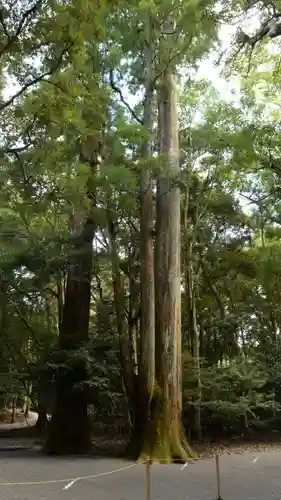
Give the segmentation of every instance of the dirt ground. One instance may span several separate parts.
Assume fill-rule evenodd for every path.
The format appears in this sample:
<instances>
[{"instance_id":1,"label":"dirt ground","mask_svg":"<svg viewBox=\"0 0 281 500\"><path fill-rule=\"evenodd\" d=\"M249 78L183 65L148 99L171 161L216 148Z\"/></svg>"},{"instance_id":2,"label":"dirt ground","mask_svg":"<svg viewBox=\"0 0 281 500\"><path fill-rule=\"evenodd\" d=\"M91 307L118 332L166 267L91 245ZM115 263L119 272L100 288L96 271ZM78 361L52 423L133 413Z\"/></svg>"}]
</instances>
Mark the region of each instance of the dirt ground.
<instances>
[{"instance_id":1,"label":"dirt ground","mask_svg":"<svg viewBox=\"0 0 281 500\"><path fill-rule=\"evenodd\" d=\"M198 455L198 457L205 458L213 457L217 454L222 455L231 455L236 454L240 455L246 453L259 453L259 452L279 450L281 445L281 438L279 434L271 436L253 436L252 439L240 437L236 439L225 439L210 441L204 441L200 443L192 443L192 448ZM93 439L94 452L97 451L109 456L119 456L123 454L127 441L124 436L117 437L106 437L98 436Z\"/></svg>"}]
</instances>

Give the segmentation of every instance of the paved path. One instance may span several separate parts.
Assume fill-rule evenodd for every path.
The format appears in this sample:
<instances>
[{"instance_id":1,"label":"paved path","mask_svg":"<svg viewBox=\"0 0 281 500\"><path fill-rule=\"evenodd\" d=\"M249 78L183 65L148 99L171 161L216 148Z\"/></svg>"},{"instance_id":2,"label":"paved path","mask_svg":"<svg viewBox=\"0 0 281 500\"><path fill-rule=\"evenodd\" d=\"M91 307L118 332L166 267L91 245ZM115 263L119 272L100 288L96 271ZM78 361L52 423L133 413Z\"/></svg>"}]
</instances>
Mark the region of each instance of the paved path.
<instances>
[{"instance_id":1,"label":"paved path","mask_svg":"<svg viewBox=\"0 0 281 500\"><path fill-rule=\"evenodd\" d=\"M29 412L29 416L25 419L23 421L11 423L0 423L0 431L7 431L15 429L19 429L27 427L31 427L35 426L37 421L38 415L36 412Z\"/></svg>"},{"instance_id":2,"label":"paved path","mask_svg":"<svg viewBox=\"0 0 281 500\"><path fill-rule=\"evenodd\" d=\"M126 470L94 478L77 481L68 489L63 489L69 481L45 484L0 486L0 499L7 500L145 500L145 465L131 466L134 464L116 459L102 458L58 458L42 456L35 451L26 452L0 453L0 481L8 482L58 480L99 474L128 466ZM247 453L243 455L228 455L221 457L222 495L223 500L281 500L281 456L280 451L263 452L258 455ZM215 459L205 459L188 466L182 470L180 465L156 465L152 467L151 477L152 487L151 500L216 500Z\"/></svg>"}]
</instances>

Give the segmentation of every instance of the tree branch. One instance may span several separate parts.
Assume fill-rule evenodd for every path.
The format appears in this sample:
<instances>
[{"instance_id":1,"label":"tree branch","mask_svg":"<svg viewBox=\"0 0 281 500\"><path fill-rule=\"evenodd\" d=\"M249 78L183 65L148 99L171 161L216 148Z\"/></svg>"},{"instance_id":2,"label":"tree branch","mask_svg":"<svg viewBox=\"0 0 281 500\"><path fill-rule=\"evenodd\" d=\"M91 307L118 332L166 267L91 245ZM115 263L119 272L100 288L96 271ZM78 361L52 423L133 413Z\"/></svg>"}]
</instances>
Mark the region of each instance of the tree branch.
<instances>
[{"instance_id":1,"label":"tree branch","mask_svg":"<svg viewBox=\"0 0 281 500\"><path fill-rule=\"evenodd\" d=\"M4 22L3 15L3 9L0 10L0 22L2 26L4 32L7 37L7 42L2 48L0 52L0 57L2 56L9 50L13 43L15 43L22 32L24 26L26 22L30 20L30 19L36 12L39 8L42 3L42 0L37 0L33 6L29 9L25 11L20 21L14 34L10 35L6 26Z\"/></svg>"},{"instance_id":2,"label":"tree branch","mask_svg":"<svg viewBox=\"0 0 281 500\"><path fill-rule=\"evenodd\" d=\"M140 124L143 125L143 120L139 118L137 114L135 112L124 98L123 94L121 90L116 84L114 81L113 70L110 70L109 75L110 81L110 85L113 90L118 93L121 101L125 106L131 114L136 121Z\"/></svg>"},{"instance_id":3,"label":"tree branch","mask_svg":"<svg viewBox=\"0 0 281 500\"><path fill-rule=\"evenodd\" d=\"M5 149L5 153L8 154L12 154L17 155L21 153L26 151L29 147L33 145L32 143L29 143L19 147L9 148Z\"/></svg>"},{"instance_id":4,"label":"tree branch","mask_svg":"<svg viewBox=\"0 0 281 500\"><path fill-rule=\"evenodd\" d=\"M36 344L40 346L41 345L38 339L37 339L35 331L33 329L24 316L21 312L20 309L12 299L9 299L10 302L13 306L19 318L25 326L30 333L33 339L36 343Z\"/></svg>"},{"instance_id":5,"label":"tree branch","mask_svg":"<svg viewBox=\"0 0 281 500\"><path fill-rule=\"evenodd\" d=\"M44 80L46 77L51 76L58 70L63 60L64 55L66 54L69 49L73 44L73 42L72 42L66 47L65 47L60 56L56 62L51 69L40 75L28 82L17 92L10 98L7 101L0 105L0 111L4 110L6 108L12 104L13 104L14 100L21 96L26 90L31 87Z\"/></svg>"},{"instance_id":6,"label":"tree branch","mask_svg":"<svg viewBox=\"0 0 281 500\"><path fill-rule=\"evenodd\" d=\"M250 37L242 30L237 33L237 41L242 48L248 45L254 48L257 43L261 41L266 37L273 39L279 37L281 34L281 20L280 22L281 13L276 13L275 15L269 18L263 23L262 23L260 27L254 35Z\"/></svg>"}]
</instances>

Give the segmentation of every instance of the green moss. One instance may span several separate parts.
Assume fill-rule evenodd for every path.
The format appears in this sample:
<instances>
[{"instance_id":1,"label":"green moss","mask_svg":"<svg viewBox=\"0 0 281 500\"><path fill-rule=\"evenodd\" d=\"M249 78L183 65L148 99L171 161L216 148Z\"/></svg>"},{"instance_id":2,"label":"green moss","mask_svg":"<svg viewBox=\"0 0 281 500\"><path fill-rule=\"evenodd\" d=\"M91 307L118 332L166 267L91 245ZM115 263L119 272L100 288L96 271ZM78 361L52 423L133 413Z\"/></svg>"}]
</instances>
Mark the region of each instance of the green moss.
<instances>
[{"instance_id":1,"label":"green moss","mask_svg":"<svg viewBox=\"0 0 281 500\"><path fill-rule=\"evenodd\" d=\"M196 457L187 441L182 424L177 420L171 422L169 417L170 413L170 407L169 402L164 402L160 389L156 385L153 396L153 412L150 424L143 437L143 444L139 455L138 462L142 462L150 458L153 462L160 463L171 463L175 460L180 460L184 462Z\"/></svg>"}]
</instances>

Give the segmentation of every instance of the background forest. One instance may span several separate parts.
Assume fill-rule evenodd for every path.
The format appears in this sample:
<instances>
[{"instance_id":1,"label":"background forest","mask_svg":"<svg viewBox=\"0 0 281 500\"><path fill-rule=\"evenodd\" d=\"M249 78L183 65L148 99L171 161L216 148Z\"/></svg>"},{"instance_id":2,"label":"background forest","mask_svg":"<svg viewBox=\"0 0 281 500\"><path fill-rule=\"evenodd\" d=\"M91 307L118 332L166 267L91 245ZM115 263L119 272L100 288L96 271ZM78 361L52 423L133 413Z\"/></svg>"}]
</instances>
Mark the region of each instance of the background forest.
<instances>
[{"instance_id":1,"label":"background forest","mask_svg":"<svg viewBox=\"0 0 281 500\"><path fill-rule=\"evenodd\" d=\"M0 185L0 406L38 410L38 430L46 435L46 450L52 453L85 451L91 433L122 433L130 436L129 452L138 456L148 444L151 455L182 455L190 452L184 437L180 446L163 444L162 430L173 412L166 401L180 401L182 377L182 418L188 440L281 429L281 360L280 356L281 300L281 130L280 53L281 1L151 0L136 1L116 0L2 0L0 7ZM197 72L202 61L210 58L216 61L233 91L226 100L206 74L201 80ZM157 420L158 449L150 435L155 407L162 406ZM222 50L221 29L226 26L234 34L226 51ZM172 288L165 290L164 270Z\"/></svg>"}]
</instances>

